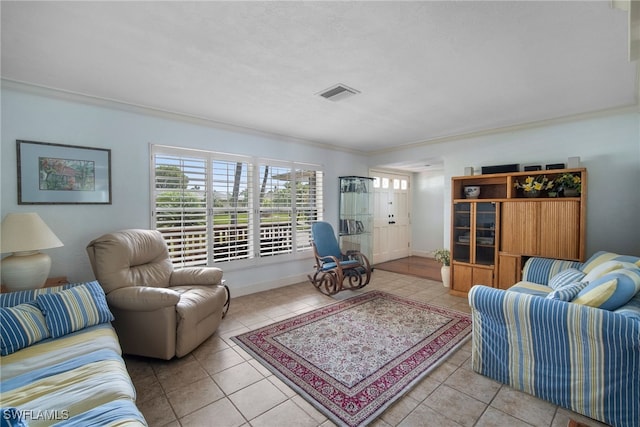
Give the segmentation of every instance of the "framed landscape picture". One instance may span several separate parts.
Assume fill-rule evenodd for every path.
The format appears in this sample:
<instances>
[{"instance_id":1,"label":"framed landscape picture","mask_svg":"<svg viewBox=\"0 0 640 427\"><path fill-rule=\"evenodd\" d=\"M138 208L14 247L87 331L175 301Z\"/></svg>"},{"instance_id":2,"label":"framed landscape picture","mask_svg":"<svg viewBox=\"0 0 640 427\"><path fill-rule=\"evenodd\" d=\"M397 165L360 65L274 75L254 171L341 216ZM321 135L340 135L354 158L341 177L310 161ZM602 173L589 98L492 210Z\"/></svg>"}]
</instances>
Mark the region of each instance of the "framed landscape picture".
<instances>
[{"instance_id":1,"label":"framed landscape picture","mask_svg":"<svg viewBox=\"0 0 640 427\"><path fill-rule=\"evenodd\" d=\"M88 147L18 140L17 147L18 204L111 204L111 150Z\"/></svg>"}]
</instances>

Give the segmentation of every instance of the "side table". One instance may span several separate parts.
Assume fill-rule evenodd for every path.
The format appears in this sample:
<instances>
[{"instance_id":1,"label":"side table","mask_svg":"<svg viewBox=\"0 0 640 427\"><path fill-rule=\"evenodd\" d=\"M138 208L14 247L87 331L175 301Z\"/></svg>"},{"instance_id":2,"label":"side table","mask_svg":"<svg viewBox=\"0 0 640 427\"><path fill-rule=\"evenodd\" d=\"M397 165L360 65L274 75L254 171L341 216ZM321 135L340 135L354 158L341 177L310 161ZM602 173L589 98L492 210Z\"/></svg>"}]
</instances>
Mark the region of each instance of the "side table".
<instances>
[{"instance_id":1,"label":"side table","mask_svg":"<svg viewBox=\"0 0 640 427\"><path fill-rule=\"evenodd\" d=\"M66 276L61 276L57 277L51 277L47 279L43 287L51 287L56 286L63 285L68 283L68 280ZM4 293L9 292L4 286L5 285L0 285L0 293Z\"/></svg>"}]
</instances>

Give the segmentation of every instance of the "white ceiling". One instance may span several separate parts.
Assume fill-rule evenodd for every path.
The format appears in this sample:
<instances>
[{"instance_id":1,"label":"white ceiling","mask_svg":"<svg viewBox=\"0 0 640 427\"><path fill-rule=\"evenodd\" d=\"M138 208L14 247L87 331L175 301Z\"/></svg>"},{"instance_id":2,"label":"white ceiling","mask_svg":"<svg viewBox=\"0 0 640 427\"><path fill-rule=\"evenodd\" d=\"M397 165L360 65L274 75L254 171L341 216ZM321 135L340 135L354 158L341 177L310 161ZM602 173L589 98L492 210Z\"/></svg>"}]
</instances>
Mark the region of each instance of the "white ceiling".
<instances>
[{"instance_id":1,"label":"white ceiling","mask_svg":"<svg viewBox=\"0 0 640 427\"><path fill-rule=\"evenodd\" d=\"M626 106L636 104L637 63L627 61L628 12L611 8L609 1L565 2L452 2L30 2L1 1L1 78L202 118L221 123L367 152L451 136ZM315 94L339 82L362 92L358 95L334 103Z\"/></svg>"}]
</instances>

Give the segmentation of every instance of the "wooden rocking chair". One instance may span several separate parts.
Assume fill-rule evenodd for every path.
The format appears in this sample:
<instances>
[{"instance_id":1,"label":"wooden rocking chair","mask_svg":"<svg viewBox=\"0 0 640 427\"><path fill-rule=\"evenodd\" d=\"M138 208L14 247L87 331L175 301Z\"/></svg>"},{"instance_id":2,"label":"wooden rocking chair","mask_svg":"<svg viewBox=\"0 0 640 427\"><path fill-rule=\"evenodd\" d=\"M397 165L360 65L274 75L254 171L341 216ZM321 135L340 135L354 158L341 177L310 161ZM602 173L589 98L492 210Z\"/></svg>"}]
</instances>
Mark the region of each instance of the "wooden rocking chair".
<instances>
[{"instance_id":1,"label":"wooden rocking chair","mask_svg":"<svg viewBox=\"0 0 640 427\"><path fill-rule=\"evenodd\" d=\"M327 295L332 295L345 289L361 289L369 283L372 271L369 261L365 255L358 251L350 251L346 254L342 253L332 226L327 222L320 221L312 223L312 243L316 263L314 275L308 275L309 280L318 290Z\"/></svg>"}]
</instances>

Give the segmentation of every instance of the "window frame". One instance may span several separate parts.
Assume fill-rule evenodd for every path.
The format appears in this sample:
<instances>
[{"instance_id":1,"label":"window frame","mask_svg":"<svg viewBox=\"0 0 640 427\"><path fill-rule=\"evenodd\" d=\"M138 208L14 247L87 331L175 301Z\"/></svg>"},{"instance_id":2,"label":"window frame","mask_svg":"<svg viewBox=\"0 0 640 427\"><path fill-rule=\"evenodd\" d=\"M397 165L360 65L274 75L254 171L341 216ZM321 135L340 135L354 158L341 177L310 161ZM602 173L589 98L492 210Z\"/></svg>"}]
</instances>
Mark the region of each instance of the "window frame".
<instances>
[{"instance_id":1,"label":"window frame","mask_svg":"<svg viewBox=\"0 0 640 427\"><path fill-rule=\"evenodd\" d=\"M156 180L156 156L172 156L180 158L199 158L205 161L206 226L207 242L212 242L213 234L213 220L216 209L213 204L212 166L215 161L241 162L248 164L250 177L247 183L249 195L249 239L248 246L252 252L248 258L219 261L214 261L213 243L207 243L207 265L235 269L313 258L313 252L310 245L297 245L304 237L305 227L298 228L296 220L299 209L297 205L297 171L315 172L320 182L316 185L314 195L316 207L314 220L322 220L324 215L324 169L322 165L301 162L277 160L266 158L246 156L229 153L169 146L158 144L150 144L149 178L150 196L150 229L157 229ZM290 250L285 253L267 255L261 253L260 246L261 214L260 193L262 182L261 165L287 169L293 179L291 187L291 204L287 208L291 214L291 239ZM314 212L311 208L303 206L307 211ZM183 264L173 262L178 268Z\"/></svg>"}]
</instances>

